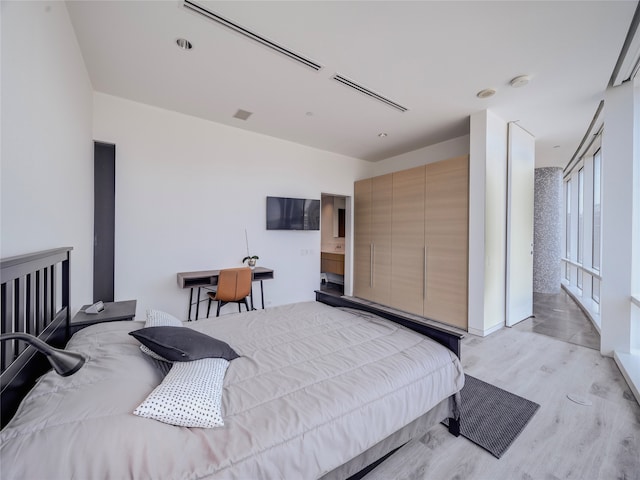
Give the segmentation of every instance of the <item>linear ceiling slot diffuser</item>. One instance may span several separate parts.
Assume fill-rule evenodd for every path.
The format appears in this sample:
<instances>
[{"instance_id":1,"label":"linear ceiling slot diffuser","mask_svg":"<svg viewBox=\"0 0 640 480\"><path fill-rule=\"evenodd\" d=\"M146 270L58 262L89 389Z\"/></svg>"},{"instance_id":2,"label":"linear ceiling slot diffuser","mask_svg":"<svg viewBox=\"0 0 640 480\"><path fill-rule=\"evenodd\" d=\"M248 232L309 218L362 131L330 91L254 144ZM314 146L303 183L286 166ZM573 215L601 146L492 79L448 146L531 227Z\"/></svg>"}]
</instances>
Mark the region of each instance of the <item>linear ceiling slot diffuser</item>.
<instances>
[{"instance_id":1,"label":"linear ceiling slot diffuser","mask_svg":"<svg viewBox=\"0 0 640 480\"><path fill-rule=\"evenodd\" d=\"M188 0L184 0L183 5L186 9L198 14L206 18L226 27L271 49L292 59L305 66L317 71L323 67L319 64L269 40L268 39L241 26L217 14L212 12L197 4Z\"/></svg>"},{"instance_id":2,"label":"linear ceiling slot diffuser","mask_svg":"<svg viewBox=\"0 0 640 480\"><path fill-rule=\"evenodd\" d=\"M408 109L401 105L372 91L338 74L336 74L333 79L349 87L369 96L394 108L402 112L406 112Z\"/></svg>"}]
</instances>

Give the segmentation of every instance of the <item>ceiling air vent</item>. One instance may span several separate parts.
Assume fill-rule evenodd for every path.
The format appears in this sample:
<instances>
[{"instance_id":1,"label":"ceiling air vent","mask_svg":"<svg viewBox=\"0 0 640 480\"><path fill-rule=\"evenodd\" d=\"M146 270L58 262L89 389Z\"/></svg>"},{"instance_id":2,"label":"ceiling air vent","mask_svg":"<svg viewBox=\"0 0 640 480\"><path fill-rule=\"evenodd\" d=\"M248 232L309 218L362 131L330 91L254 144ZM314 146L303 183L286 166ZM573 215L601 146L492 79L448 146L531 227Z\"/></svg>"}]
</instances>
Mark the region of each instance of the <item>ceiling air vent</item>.
<instances>
[{"instance_id":1,"label":"ceiling air vent","mask_svg":"<svg viewBox=\"0 0 640 480\"><path fill-rule=\"evenodd\" d=\"M336 74L333 79L351 88L369 96L377 100L402 112L406 112L408 109L401 105L372 91L338 74Z\"/></svg>"},{"instance_id":2,"label":"ceiling air vent","mask_svg":"<svg viewBox=\"0 0 640 480\"><path fill-rule=\"evenodd\" d=\"M235 118L246 121L252 114L254 112L245 111L247 110L238 109L236 113L232 116Z\"/></svg>"},{"instance_id":3,"label":"ceiling air vent","mask_svg":"<svg viewBox=\"0 0 640 480\"><path fill-rule=\"evenodd\" d=\"M269 40L268 39L241 26L195 3L188 0L184 0L183 5L186 9L226 27L271 49L294 60L303 65L317 71L321 69L321 65Z\"/></svg>"}]
</instances>

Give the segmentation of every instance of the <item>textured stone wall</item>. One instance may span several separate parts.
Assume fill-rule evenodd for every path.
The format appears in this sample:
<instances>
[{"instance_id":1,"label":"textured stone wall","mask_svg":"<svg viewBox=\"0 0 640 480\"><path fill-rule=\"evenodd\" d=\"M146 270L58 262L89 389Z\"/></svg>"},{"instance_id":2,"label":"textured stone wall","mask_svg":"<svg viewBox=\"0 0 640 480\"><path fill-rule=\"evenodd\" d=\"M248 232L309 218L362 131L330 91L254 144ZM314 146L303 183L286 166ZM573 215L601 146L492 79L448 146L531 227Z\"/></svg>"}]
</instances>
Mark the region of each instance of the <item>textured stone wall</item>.
<instances>
[{"instance_id":1,"label":"textured stone wall","mask_svg":"<svg viewBox=\"0 0 640 480\"><path fill-rule=\"evenodd\" d=\"M560 292L561 278L561 222L562 188L562 169L558 167L535 168L534 226L533 291L539 293L556 293Z\"/></svg>"}]
</instances>

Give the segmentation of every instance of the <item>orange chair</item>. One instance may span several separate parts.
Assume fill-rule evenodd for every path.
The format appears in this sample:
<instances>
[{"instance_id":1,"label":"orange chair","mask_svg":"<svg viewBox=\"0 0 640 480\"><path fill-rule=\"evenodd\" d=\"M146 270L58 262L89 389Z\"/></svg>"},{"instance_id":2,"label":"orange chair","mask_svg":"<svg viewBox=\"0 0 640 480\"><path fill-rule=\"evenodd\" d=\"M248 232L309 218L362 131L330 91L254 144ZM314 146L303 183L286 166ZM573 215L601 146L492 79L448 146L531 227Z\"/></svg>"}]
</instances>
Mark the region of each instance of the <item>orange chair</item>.
<instances>
[{"instance_id":1,"label":"orange chair","mask_svg":"<svg viewBox=\"0 0 640 480\"><path fill-rule=\"evenodd\" d=\"M217 291L208 293L209 298L207 312L207 318L209 317L211 302L216 300L217 304L217 311L216 316L219 316L221 307L228 303L237 303L239 311L241 312L241 305L243 302L248 312L249 308L247 297L251 294L252 280L252 270L247 267L240 267L220 270L218 278Z\"/></svg>"}]
</instances>

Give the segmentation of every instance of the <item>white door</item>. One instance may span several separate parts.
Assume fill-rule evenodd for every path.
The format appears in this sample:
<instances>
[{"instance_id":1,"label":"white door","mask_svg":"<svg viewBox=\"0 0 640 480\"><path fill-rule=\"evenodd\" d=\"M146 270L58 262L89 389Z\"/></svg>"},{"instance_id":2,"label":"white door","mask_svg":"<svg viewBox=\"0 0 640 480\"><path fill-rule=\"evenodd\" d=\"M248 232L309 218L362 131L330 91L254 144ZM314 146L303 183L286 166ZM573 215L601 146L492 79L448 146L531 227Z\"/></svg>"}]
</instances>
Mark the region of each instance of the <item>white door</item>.
<instances>
[{"instance_id":1,"label":"white door","mask_svg":"<svg viewBox=\"0 0 640 480\"><path fill-rule=\"evenodd\" d=\"M532 135L514 123L508 123L508 190L507 213L507 229L506 316L506 325L511 326L533 315L533 241L534 195L535 140Z\"/></svg>"}]
</instances>

